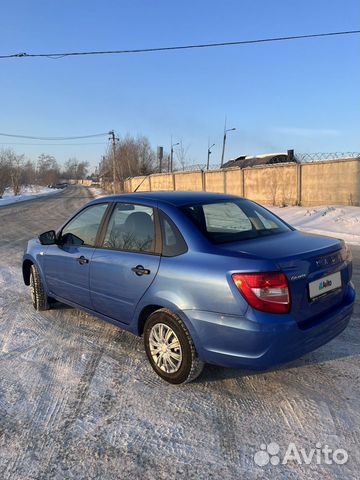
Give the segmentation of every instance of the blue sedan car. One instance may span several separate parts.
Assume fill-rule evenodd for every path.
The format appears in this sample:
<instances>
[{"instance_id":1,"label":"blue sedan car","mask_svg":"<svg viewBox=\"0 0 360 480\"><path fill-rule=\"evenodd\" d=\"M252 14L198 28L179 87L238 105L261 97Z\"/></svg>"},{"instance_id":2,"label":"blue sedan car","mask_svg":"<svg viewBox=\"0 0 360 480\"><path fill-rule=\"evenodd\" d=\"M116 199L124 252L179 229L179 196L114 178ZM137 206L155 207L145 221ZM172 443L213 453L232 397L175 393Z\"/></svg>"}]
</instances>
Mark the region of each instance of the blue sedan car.
<instances>
[{"instance_id":1,"label":"blue sedan car","mask_svg":"<svg viewBox=\"0 0 360 480\"><path fill-rule=\"evenodd\" d=\"M23 260L23 275L25 284L30 286L33 306L38 310L46 310L56 300L81 309L144 338L146 354L155 372L166 381L176 384L188 382L199 376L205 363L234 367L264 369L296 358L325 344L345 329L351 317L355 295L351 280L352 270L351 254L342 240L299 232L263 207L251 201L232 195L186 192L158 192L125 194L96 199L85 206L56 231L48 231L29 241Z\"/></svg>"}]
</instances>

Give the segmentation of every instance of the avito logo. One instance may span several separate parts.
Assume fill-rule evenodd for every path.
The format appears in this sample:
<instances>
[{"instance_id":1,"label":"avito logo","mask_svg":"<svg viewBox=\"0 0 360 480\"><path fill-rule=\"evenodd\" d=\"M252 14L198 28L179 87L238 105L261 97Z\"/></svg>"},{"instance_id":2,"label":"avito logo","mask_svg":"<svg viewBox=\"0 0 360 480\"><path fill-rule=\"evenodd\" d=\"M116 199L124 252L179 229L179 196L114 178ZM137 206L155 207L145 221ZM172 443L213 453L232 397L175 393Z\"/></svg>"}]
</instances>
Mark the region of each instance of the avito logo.
<instances>
[{"instance_id":1,"label":"avito logo","mask_svg":"<svg viewBox=\"0 0 360 480\"><path fill-rule=\"evenodd\" d=\"M332 285L332 281L330 280L327 280L320 282L319 286L319 290L321 290Z\"/></svg>"}]
</instances>

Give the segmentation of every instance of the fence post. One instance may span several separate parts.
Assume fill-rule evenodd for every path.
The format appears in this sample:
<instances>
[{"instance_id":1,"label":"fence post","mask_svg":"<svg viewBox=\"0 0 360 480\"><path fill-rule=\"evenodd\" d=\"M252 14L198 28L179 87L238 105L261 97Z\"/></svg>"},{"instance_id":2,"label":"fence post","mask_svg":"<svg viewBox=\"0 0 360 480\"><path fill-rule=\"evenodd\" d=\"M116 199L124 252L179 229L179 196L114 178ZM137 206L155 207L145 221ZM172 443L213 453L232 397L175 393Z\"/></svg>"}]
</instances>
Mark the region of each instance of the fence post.
<instances>
[{"instance_id":1,"label":"fence post","mask_svg":"<svg viewBox=\"0 0 360 480\"><path fill-rule=\"evenodd\" d=\"M205 174L204 170L201 170L201 179L202 191L206 191L205 178Z\"/></svg>"},{"instance_id":2,"label":"fence post","mask_svg":"<svg viewBox=\"0 0 360 480\"><path fill-rule=\"evenodd\" d=\"M242 195L245 199L246 198L245 181L245 170L243 169L241 169L242 181Z\"/></svg>"},{"instance_id":3,"label":"fence post","mask_svg":"<svg viewBox=\"0 0 360 480\"><path fill-rule=\"evenodd\" d=\"M301 205L302 199L302 164L298 163L296 167L297 175L297 198L296 203L299 207Z\"/></svg>"},{"instance_id":4,"label":"fence post","mask_svg":"<svg viewBox=\"0 0 360 480\"><path fill-rule=\"evenodd\" d=\"M151 183L152 175L150 175L149 178L149 190L151 193L152 189L152 184Z\"/></svg>"}]
</instances>

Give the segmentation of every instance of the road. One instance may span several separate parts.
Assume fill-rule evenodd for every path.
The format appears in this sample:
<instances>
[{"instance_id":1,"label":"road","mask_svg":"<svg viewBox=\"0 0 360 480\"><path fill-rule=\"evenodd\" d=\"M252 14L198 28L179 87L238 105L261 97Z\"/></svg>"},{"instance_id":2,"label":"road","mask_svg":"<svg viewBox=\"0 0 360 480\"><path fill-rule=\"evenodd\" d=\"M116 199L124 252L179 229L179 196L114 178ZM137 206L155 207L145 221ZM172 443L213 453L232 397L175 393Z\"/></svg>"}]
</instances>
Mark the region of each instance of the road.
<instances>
[{"instance_id":1,"label":"road","mask_svg":"<svg viewBox=\"0 0 360 480\"><path fill-rule=\"evenodd\" d=\"M291 479L357 479L359 429L358 378L359 336L359 300L350 325L338 338L314 352L279 369L261 374L208 366L197 382L179 387L166 384L153 373L145 357L142 340L82 312L60 305L47 312L35 312L31 306L28 288L23 285L21 275L21 256L27 240L41 232L58 226L75 210L91 198L90 192L83 187L70 187L56 196L0 208L0 476L1 480L54 479L209 479L260 479L264 478ZM293 461L285 465L256 466L254 456L262 444L279 443L281 457L291 441L299 448L314 449L317 443L347 450L350 458L346 464L299 464ZM358 287L360 276L360 248L354 246L354 279Z\"/></svg>"}]
</instances>

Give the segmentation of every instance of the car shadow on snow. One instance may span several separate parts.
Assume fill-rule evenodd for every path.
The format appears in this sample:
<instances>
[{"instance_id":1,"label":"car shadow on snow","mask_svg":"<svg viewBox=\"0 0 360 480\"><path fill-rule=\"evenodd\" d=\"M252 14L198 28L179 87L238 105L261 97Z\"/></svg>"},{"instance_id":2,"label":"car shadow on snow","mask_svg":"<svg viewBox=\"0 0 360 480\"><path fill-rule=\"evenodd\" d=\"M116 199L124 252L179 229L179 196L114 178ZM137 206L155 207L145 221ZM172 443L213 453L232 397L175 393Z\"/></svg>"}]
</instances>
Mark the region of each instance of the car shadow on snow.
<instances>
[{"instance_id":1,"label":"car shadow on snow","mask_svg":"<svg viewBox=\"0 0 360 480\"><path fill-rule=\"evenodd\" d=\"M51 303L51 310L76 310L71 306L66 304L53 300Z\"/></svg>"}]
</instances>

